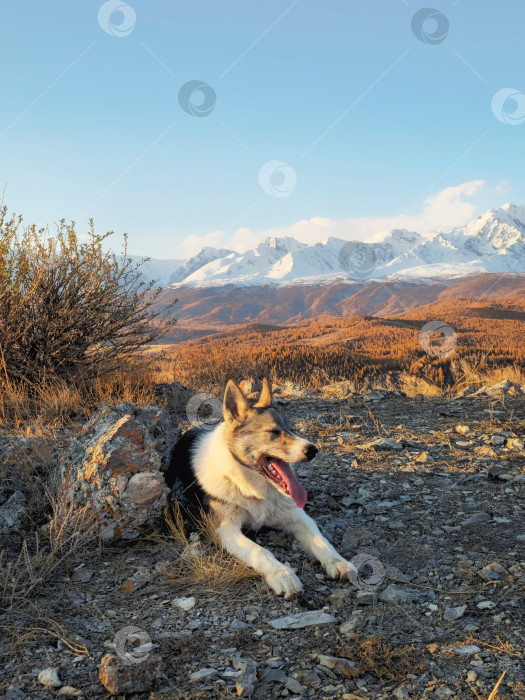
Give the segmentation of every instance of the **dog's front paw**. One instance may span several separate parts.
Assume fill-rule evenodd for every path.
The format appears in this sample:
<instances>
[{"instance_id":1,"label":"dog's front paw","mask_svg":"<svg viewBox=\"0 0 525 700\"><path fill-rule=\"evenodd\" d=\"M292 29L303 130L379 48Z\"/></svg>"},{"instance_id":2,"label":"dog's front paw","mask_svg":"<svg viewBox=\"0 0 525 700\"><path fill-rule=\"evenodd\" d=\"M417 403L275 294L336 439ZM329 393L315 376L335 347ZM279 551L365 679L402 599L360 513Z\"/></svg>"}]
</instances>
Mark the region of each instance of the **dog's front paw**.
<instances>
[{"instance_id":1,"label":"dog's front paw","mask_svg":"<svg viewBox=\"0 0 525 700\"><path fill-rule=\"evenodd\" d=\"M358 573L355 566L350 562L339 556L331 559L323 565L328 576L333 579L342 579L346 578L354 581Z\"/></svg>"},{"instance_id":2,"label":"dog's front paw","mask_svg":"<svg viewBox=\"0 0 525 700\"><path fill-rule=\"evenodd\" d=\"M293 571L287 566L283 565L278 568L272 570L265 578L268 585L277 595L284 595L285 599L290 599L296 597L302 592L303 588L299 579Z\"/></svg>"}]
</instances>

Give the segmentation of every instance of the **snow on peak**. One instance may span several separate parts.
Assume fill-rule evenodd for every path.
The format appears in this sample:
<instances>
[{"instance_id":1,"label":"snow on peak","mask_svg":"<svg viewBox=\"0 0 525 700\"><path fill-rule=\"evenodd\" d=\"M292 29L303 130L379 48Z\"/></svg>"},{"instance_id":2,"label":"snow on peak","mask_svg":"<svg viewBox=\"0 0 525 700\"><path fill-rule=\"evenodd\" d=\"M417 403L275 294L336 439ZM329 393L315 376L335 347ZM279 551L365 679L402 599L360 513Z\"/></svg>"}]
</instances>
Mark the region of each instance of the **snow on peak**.
<instances>
[{"instance_id":1,"label":"snow on peak","mask_svg":"<svg viewBox=\"0 0 525 700\"><path fill-rule=\"evenodd\" d=\"M389 275L432 278L450 276L455 268L475 272L525 272L525 206L518 206L508 203L497 209L491 209L464 226L423 236L417 232L404 229L395 229L375 236L362 243L330 236L322 242L307 244L288 236L266 238L253 249L240 253L225 249L206 248L179 266L171 275L170 282L181 285L212 286L230 284L242 286L302 282L317 282L339 278L358 280L383 278Z\"/></svg>"}]
</instances>

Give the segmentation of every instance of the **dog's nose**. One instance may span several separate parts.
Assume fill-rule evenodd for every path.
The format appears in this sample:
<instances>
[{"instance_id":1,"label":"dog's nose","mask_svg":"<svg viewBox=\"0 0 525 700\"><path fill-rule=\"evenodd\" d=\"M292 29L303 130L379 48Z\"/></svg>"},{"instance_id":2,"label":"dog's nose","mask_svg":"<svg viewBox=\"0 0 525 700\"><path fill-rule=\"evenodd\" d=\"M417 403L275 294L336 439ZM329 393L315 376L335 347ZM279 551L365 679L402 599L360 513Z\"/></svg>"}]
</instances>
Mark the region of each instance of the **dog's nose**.
<instances>
[{"instance_id":1,"label":"dog's nose","mask_svg":"<svg viewBox=\"0 0 525 700\"><path fill-rule=\"evenodd\" d=\"M318 448L314 445L310 443L307 447L305 452L306 458L309 461L313 460L313 459L316 455L318 452Z\"/></svg>"}]
</instances>

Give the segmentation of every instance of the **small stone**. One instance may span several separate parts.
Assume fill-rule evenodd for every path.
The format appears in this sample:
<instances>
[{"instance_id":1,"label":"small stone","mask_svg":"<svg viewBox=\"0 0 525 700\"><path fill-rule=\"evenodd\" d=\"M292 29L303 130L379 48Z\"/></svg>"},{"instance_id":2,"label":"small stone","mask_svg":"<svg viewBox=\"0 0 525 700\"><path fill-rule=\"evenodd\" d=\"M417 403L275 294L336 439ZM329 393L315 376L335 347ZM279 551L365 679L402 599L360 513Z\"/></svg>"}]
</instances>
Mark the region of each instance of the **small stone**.
<instances>
[{"instance_id":1,"label":"small stone","mask_svg":"<svg viewBox=\"0 0 525 700\"><path fill-rule=\"evenodd\" d=\"M378 600L377 596L373 591L358 590L356 593L356 603L363 605L373 605L377 604Z\"/></svg>"},{"instance_id":2,"label":"small stone","mask_svg":"<svg viewBox=\"0 0 525 700\"><path fill-rule=\"evenodd\" d=\"M488 581L493 580L498 580L502 578L502 575L507 574L503 566L497 562L492 562L481 569L478 573L481 577Z\"/></svg>"},{"instance_id":3,"label":"small stone","mask_svg":"<svg viewBox=\"0 0 525 700\"><path fill-rule=\"evenodd\" d=\"M285 687L287 689L291 692L299 695L303 695L303 687L299 681L293 678L289 677L286 682Z\"/></svg>"},{"instance_id":4,"label":"small stone","mask_svg":"<svg viewBox=\"0 0 525 700\"><path fill-rule=\"evenodd\" d=\"M399 450L403 449L403 442L399 441L392 438L380 438L372 443L371 442L369 446L376 450Z\"/></svg>"},{"instance_id":5,"label":"small stone","mask_svg":"<svg viewBox=\"0 0 525 700\"><path fill-rule=\"evenodd\" d=\"M13 528L18 528L26 516L27 501L23 494L19 491L15 491L0 508L0 531L7 532Z\"/></svg>"},{"instance_id":6,"label":"small stone","mask_svg":"<svg viewBox=\"0 0 525 700\"><path fill-rule=\"evenodd\" d=\"M482 650L478 646L474 645L466 645L464 646L459 646L454 649L455 653L459 655L470 655L475 654L480 652Z\"/></svg>"},{"instance_id":7,"label":"small stone","mask_svg":"<svg viewBox=\"0 0 525 700\"><path fill-rule=\"evenodd\" d=\"M203 668L191 673L189 678L193 681L199 681L206 680L210 679L216 675L217 675L217 669L211 668Z\"/></svg>"},{"instance_id":8,"label":"small stone","mask_svg":"<svg viewBox=\"0 0 525 700\"><path fill-rule=\"evenodd\" d=\"M456 424L455 430L458 434L463 435L470 433L470 427L467 425L458 424L457 426Z\"/></svg>"},{"instance_id":9,"label":"small stone","mask_svg":"<svg viewBox=\"0 0 525 700\"><path fill-rule=\"evenodd\" d=\"M192 597L183 597L174 599L171 603L172 607L175 607L187 612L192 609L196 605L196 601L195 597L191 596Z\"/></svg>"},{"instance_id":10,"label":"small stone","mask_svg":"<svg viewBox=\"0 0 525 700\"><path fill-rule=\"evenodd\" d=\"M285 672L280 669L266 669L260 673L260 680L264 682L277 682L282 684L286 684L288 678Z\"/></svg>"},{"instance_id":11,"label":"small stone","mask_svg":"<svg viewBox=\"0 0 525 700\"><path fill-rule=\"evenodd\" d=\"M312 626L332 624L337 622L336 618L332 615L319 610L317 611L311 611L285 616L272 620L270 624L276 629L297 629Z\"/></svg>"},{"instance_id":12,"label":"small stone","mask_svg":"<svg viewBox=\"0 0 525 700\"><path fill-rule=\"evenodd\" d=\"M411 602L417 595L410 591L400 588L395 584L390 584L379 596L379 600L382 602L392 604L401 604Z\"/></svg>"},{"instance_id":13,"label":"small stone","mask_svg":"<svg viewBox=\"0 0 525 700\"><path fill-rule=\"evenodd\" d=\"M301 669L301 670L294 672L293 675L295 679L304 685L308 687L318 688L321 684L321 680L318 674L314 671L310 669Z\"/></svg>"},{"instance_id":14,"label":"small stone","mask_svg":"<svg viewBox=\"0 0 525 700\"><path fill-rule=\"evenodd\" d=\"M84 692L80 690L68 685L69 686L64 686L59 690L57 694L60 695L70 697L82 697Z\"/></svg>"},{"instance_id":15,"label":"small stone","mask_svg":"<svg viewBox=\"0 0 525 700\"><path fill-rule=\"evenodd\" d=\"M322 654L318 656L320 665L332 670L337 674L348 678L353 677L356 665L356 663L349 660Z\"/></svg>"},{"instance_id":16,"label":"small stone","mask_svg":"<svg viewBox=\"0 0 525 700\"><path fill-rule=\"evenodd\" d=\"M395 699L398 700L405 700L405 699L410 697L410 692L404 687L399 687L394 690L392 694Z\"/></svg>"},{"instance_id":17,"label":"small stone","mask_svg":"<svg viewBox=\"0 0 525 700\"><path fill-rule=\"evenodd\" d=\"M498 435L494 435L491 440L493 445L498 446L500 446L504 444L506 439L504 436Z\"/></svg>"},{"instance_id":18,"label":"small stone","mask_svg":"<svg viewBox=\"0 0 525 700\"><path fill-rule=\"evenodd\" d=\"M361 621L362 621L363 617L360 612L359 613L355 613L345 622L339 627L339 631L343 634L349 634L353 632L358 626Z\"/></svg>"},{"instance_id":19,"label":"small stone","mask_svg":"<svg viewBox=\"0 0 525 700\"><path fill-rule=\"evenodd\" d=\"M462 523L464 525L475 524L479 523L483 523L493 520L490 514L483 511L479 512L473 514Z\"/></svg>"},{"instance_id":20,"label":"small stone","mask_svg":"<svg viewBox=\"0 0 525 700\"><path fill-rule=\"evenodd\" d=\"M10 684L7 689L7 690L4 696L4 700L27 700L28 696L21 686L15 683Z\"/></svg>"},{"instance_id":21,"label":"small stone","mask_svg":"<svg viewBox=\"0 0 525 700\"><path fill-rule=\"evenodd\" d=\"M397 520L392 520L388 522L388 528L392 530L402 530L406 527L404 522Z\"/></svg>"},{"instance_id":22,"label":"small stone","mask_svg":"<svg viewBox=\"0 0 525 700\"><path fill-rule=\"evenodd\" d=\"M251 697L253 694L255 689L255 685L257 681L257 669L255 661L251 659L242 660L237 658L234 662L234 666L242 672L240 677L236 681L236 690L239 697Z\"/></svg>"},{"instance_id":23,"label":"small stone","mask_svg":"<svg viewBox=\"0 0 525 700\"><path fill-rule=\"evenodd\" d=\"M52 668L50 667L40 672L38 676L38 681L43 685L49 687L55 688L59 688L63 685L58 676L58 672L56 668Z\"/></svg>"},{"instance_id":24,"label":"small stone","mask_svg":"<svg viewBox=\"0 0 525 700\"><path fill-rule=\"evenodd\" d=\"M244 629L248 627L247 623L238 619L234 619L230 625L230 629L236 631L234 630L239 630Z\"/></svg>"},{"instance_id":25,"label":"small stone","mask_svg":"<svg viewBox=\"0 0 525 700\"><path fill-rule=\"evenodd\" d=\"M451 607L445 608L443 616L444 620L449 621L457 620L463 616L467 608L467 605L452 608Z\"/></svg>"},{"instance_id":26,"label":"small stone","mask_svg":"<svg viewBox=\"0 0 525 700\"><path fill-rule=\"evenodd\" d=\"M478 678L478 674L474 671L472 670L467 673L466 681L470 683L474 683L477 679Z\"/></svg>"},{"instance_id":27,"label":"small stone","mask_svg":"<svg viewBox=\"0 0 525 700\"><path fill-rule=\"evenodd\" d=\"M492 601L487 601L482 601L477 604L477 608L480 609L491 609L495 607L496 605L497 604Z\"/></svg>"},{"instance_id":28,"label":"small stone","mask_svg":"<svg viewBox=\"0 0 525 700\"><path fill-rule=\"evenodd\" d=\"M84 568L80 568L82 569L75 570L71 576L71 581L82 582L86 582L90 581L93 576L93 571Z\"/></svg>"}]
</instances>

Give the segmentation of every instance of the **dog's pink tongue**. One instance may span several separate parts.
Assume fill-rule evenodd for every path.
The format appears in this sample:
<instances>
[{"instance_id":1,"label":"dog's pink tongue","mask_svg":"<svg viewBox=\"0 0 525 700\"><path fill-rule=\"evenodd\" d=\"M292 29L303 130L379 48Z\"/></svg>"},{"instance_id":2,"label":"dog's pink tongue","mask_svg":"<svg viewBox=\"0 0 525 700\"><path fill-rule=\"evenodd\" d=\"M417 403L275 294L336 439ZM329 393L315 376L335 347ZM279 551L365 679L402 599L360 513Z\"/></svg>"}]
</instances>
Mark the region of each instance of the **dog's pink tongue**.
<instances>
[{"instance_id":1,"label":"dog's pink tongue","mask_svg":"<svg viewBox=\"0 0 525 700\"><path fill-rule=\"evenodd\" d=\"M288 463L275 460L271 460L272 466L280 473L287 485L289 493L298 507L303 508L307 501L307 492L298 480L292 469Z\"/></svg>"}]
</instances>

